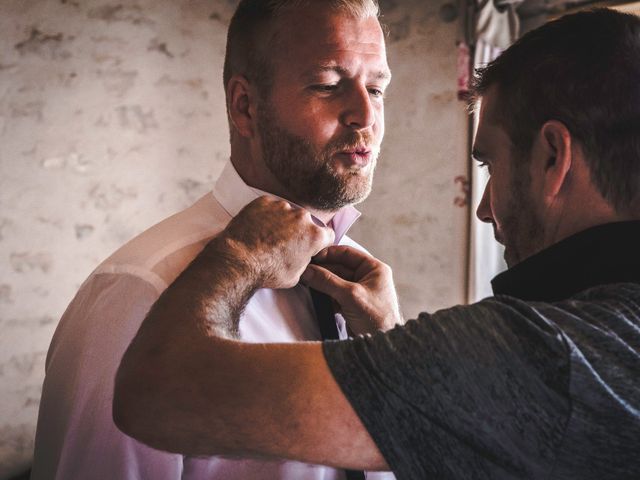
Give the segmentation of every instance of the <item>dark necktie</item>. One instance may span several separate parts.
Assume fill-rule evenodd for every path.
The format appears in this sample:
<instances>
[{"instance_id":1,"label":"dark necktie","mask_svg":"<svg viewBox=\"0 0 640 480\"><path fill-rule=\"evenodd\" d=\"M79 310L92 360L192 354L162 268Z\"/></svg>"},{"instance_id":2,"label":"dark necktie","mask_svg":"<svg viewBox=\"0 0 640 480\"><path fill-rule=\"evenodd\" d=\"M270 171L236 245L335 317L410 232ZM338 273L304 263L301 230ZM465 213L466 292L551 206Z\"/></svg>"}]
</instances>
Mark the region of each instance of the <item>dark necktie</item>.
<instances>
[{"instance_id":1,"label":"dark necktie","mask_svg":"<svg viewBox=\"0 0 640 480\"><path fill-rule=\"evenodd\" d=\"M336 322L331 299L328 295L310 288L311 296L321 334L323 340L339 339L339 334ZM365 480L365 476L363 471L345 470L347 480Z\"/></svg>"}]
</instances>

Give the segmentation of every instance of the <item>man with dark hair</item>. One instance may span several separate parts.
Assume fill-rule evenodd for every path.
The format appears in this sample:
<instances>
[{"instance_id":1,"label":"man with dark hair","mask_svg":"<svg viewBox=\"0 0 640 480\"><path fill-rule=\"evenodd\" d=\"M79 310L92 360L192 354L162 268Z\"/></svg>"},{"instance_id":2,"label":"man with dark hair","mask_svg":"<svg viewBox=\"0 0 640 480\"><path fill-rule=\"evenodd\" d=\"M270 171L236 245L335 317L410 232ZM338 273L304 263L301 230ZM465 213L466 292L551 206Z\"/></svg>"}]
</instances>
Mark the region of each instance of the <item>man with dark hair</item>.
<instances>
[{"instance_id":1,"label":"man with dark hair","mask_svg":"<svg viewBox=\"0 0 640 480\"><path fill-rule=\"evenodd\" d=\"M336 243L362 249L345 235L360 214L352 206L368 196L384 130L384 91L391 80L376 0L241 0L230 25L224 71L224 83L231 136L231 157L212 191L190 207L142 233L101 264L85 282L61 320L49 350L36 440L33 478L110 480L251 479L334 480L364 478L364 474L302 462L249 458L239 459L196 455L184 456L151 449L118 431L112 419L113 384L118 363L152 303L202 249L246 204L266 193L294 202L302 212L311 212L316 223L331 231ZM246 305L240 321L224 333L248 342L288 342L348 337L343 317L332 312L330 300L300 284L287 289L260 288ZM366 474L370 478L394 478L389 472ZM167 349L183 348L178 338ZM228 377L228 388L233 391L236 379ZM252 265L253 254L247 251L246 264ZM260 429L261 418L253 418L253 425Z\"/></svg>"},{"instance_id":2,"label":"man with dark hair","mask_svg":"<svg viewBox=\"0 0 640 480\"><path fill-rule=\"evenodd\" d=\"M476 95L484 95L493 86L499 86L501 100L496 113L509 136L517 155L525 159L540 128L549 117L562 122L581 145L599 192L618 210L637 210L637 192L640 173L638 130L640 114L640 90L637 86L640 73L640 63L636 61L640 51L640 45L634 25L634 17L609 10L586 12L551 23L529 34L526 41L507 51L481 72L476 88Z\"/></svg>"},{"instance_id":3,"label":"man with dark hair","mask_svg":"<svg viewBox=\"0 0 640 480\"><path fill-rule=\"evenodd\" d=\"M640 208L640 18L604 10L566 16L524 36L482 72L477 86L482 109L473 153L492 173L477 215L493 225L510 268L493 280L495 296L472 305L444 309L390 329L399 320L390 267L349 247L331 246L333 232L312 222L308 214L281 201L261 198L246 207L159 298L124 356L116 381L114 420L125 432L157 448L192 454L250 454L293 459L350 468L391 468L399 478L439 478L640 479ZM342 341L254 346L223 337L223 325L232 330L246 302L259 286L289 287L301 277L304 282L334 297L357 338ZM175 338L182 339L178 349L165 348ZM227 377L237 379L229 392Z\"/></svg>"}]
</instances>

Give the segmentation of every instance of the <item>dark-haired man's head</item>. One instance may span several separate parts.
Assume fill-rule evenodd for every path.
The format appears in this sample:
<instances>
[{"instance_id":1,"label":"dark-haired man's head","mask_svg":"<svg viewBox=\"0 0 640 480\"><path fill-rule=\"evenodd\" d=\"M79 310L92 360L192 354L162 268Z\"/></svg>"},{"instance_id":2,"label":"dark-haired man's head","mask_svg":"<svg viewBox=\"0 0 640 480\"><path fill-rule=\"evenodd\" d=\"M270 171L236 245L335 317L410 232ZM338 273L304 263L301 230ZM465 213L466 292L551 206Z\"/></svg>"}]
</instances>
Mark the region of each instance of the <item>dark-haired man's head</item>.
<instances>
[{"instance_id":1,"label":"dark-haired man's head","mask_svg":"<svg viewBox=\"0 0 640 480\"><path fill-rule=\"evenodd\" d=\"M347 204L359 202L369 194L374 169L384 131L383 93L390 79L383 34L378 19L378 4L373 0L243 0L230 23L224 71L224 81L231 129L232 159L239 172L250 185L274 193L316 211L332 212Z\"/></svg>"},{"instance_id":2,"label":"dark-haired man's head","mask_svg":"<svg viewBox=\"0 0 640 480\"><path fill-rule=\"evenodd\" d=\"M526 34L493 62L478 72L474 95L481 100L481 119L474 153L479 160L488 164L492 175L477 213L481 219L493 223L498 240L506 245L505 257L511 266L561 238L593 224L640 217L640 18L610 10L600 9L565 16Z\"/></svg>"}]
</instances>

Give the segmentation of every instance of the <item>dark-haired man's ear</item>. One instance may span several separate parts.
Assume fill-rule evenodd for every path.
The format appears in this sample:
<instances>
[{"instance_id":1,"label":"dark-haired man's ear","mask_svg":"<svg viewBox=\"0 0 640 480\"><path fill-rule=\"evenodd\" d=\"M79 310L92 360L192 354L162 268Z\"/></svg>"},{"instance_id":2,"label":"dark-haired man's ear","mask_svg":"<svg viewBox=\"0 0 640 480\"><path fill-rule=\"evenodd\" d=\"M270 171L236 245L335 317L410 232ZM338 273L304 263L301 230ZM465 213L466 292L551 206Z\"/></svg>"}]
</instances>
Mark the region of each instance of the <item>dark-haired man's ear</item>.
<instances>
[{"instance_id":1,"label":"dark-haired man's ear","mask_svg":"<svg viewBox=\"0 0 640 480\"><path fill-rule=\"evenodd\" d=\"M569 177L569 173L572 166L572 139L571 134L565 125L561 122L554 120L546 122L540 129L538 145L534 168L538 170L542 180L542 192L545 198L552 200L558 196Z\"/></svg>"},{"instance_id":2,"label":"dark-haired man's ear","mask_svg":"<svg viewBox=\"0 0 640 480\"><path fill-rule=\"evenodd\" d=\"M244 76L239 75L232 76L227 85L227 108L231 123L236 131L243 137L250 138L255 134L255 128L257 104L257 94L255 90Z\"/></svg>"}]
</instances>

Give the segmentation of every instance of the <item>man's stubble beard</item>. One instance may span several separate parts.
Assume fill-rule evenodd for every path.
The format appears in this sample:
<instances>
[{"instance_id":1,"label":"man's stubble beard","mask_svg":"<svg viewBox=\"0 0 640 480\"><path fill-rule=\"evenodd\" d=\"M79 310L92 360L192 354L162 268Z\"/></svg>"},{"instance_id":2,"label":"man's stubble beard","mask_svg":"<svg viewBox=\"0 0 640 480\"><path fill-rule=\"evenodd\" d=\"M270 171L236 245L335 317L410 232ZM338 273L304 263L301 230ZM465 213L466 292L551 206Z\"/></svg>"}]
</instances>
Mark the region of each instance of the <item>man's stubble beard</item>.
<instances>
[{"instance_id":1,"label":"man's stubble beard","mask_svg":"<svg viewBox=\"0 0 640 480\"><path fill-rule=\"evenodd\" d=\"M542 249L542 240L544 236L544 225L532 206L531 178L526 169L529 164L521 165L513 172L512 184L508 206L508 214L502 221L501 235L505 245L505 261L510 268L536 253Z\"/></svg>"},{"instance_id":2,"label":"man's stubble beard","mask_svg":"<svg viewBox=\"0 0 640 480\"><path fill-rule=\"evenodd\" d=\"M319 151L308 141L291 133L280 127L273 108L267 103L261 102L257 114L264 162L266 166L286 191L290 201L322 211L336 211L347 205L359 203L367 197L371 190L373 175L376 163L377 150L374 154L368 167L368 173L363 175L359 168L339 174L333 167L332 158L336 153L357 145L365 144L377 149L370 134L355 131L346 136L332 141Z\"/></svg>"}]
</instances>

